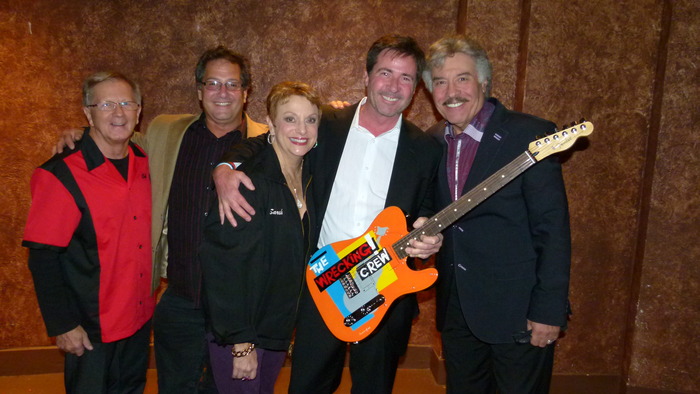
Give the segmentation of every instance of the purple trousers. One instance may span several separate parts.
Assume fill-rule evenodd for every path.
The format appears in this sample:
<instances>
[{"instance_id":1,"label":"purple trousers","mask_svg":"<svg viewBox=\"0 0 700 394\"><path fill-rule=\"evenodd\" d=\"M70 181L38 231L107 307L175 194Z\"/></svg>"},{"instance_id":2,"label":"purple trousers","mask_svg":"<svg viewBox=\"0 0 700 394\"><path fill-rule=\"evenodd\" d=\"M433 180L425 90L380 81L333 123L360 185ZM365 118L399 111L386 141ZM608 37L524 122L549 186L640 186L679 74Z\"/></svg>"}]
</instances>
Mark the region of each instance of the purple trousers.
<instances>
[{"instance_id":1,"label":"purple trousers","mask_svg":"<svg viewBox=\"0 0 700 394\"><path fill-rule=\"evenodd\" d=\"M275 351L256 348L257 358L258 363L257 370L257 377L252 380L232 379L233 365L233 357L231 353L231 345L225 346L221 346L214 342L212 334L208 332L207 337L212 371L219 394L273 394L275 382L284 363L286 355L286 351Z\"/></svg>"}]
</instances>

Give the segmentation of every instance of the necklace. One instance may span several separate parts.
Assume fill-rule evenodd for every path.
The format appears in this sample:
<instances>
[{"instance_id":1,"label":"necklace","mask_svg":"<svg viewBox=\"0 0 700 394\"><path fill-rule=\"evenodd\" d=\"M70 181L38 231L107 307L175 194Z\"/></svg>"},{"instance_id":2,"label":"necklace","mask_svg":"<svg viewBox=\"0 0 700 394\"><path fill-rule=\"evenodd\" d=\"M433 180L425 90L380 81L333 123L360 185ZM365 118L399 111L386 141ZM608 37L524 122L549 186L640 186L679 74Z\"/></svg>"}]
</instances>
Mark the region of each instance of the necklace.
<instances>
[{"instance_id":1,"label":"necklace","mask_svg":"<svg viewBox=\"0 0 700 394\"><path fill-rule=\"evenodd\" d=\"M301 172L303 165L303 157L301 162L296 172L295 177L285 175L285 179L287 180L288 186L293 192L297 208L302 210L303 206L303 202L299 197L297 192L297 188L291 186L298 183L296 182L290 182L290 179L295 180L299 180L299 184L301 184L300 177L301 179Z\"/></svg>"},{"instance_id":2,"label":"necklace","mask_svg":"<svg viewBox=\"0 0 700 394\"><path fill-rule=\"evenodd\" d=\"M296 200L296 205L298 209L301 209L303 207L303 203L302 202L299 198L297 194L297 189L295 188L293 188L294 195Z\"/></svg>"},{"instance_id":3,"label":"necklace","mask_svg":"<svg viewBox=\"0 0 700 394\"><path fill-rule=\"evenodd\" d=\"M293 192L297 208L301 210L303 207L303 201L298 197L297 188L293 185L302 185L301 179L301 175L303 164L303 157L298 167L294 172L294 173L283 170L283 175L286 181L288 188Z\"/></svg>"}]
</instances>

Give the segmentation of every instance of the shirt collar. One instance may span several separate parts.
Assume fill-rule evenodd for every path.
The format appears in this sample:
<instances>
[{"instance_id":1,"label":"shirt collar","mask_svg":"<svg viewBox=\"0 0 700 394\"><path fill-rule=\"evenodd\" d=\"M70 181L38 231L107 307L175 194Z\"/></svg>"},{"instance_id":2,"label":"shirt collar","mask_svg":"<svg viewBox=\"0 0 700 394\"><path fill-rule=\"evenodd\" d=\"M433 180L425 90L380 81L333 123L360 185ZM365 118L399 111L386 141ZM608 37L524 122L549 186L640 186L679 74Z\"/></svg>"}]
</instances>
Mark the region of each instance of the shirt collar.
<instances>
[{"instance_id":1,"label":"shirt collar","mask_svg":"<svg viewBox=\"0 0 700 394\"><path fill-rule=\"evenodd\" d=\"M453 125L446 121L445 136L446 141L450 139L467 138L461 136L465 135L468 136L479 142L480 142L487 125L495 109L495 105L488 101L486 101L481 109L465 129L464 132L459 135L455 136L453 128Z\"/></svg>"},{"instance_id":2,"label":"shirt collar","mask_svg":"<svg viewBox=\"0 0 700 394\"><path fill-rule=\"evenodd\" d=\"M240 125L236 129L232 130L221 138L227 138L236 133L236 131L239 132L242 138L246 138L247 134L247 116L244 112L242 116L242 121ZM213 133L209 130L206 124L206 116L203 111L195 122L196 128L199 132L205 132L210 135L216 138Z\"/></svg>"},{"instance_id":3,"label":"shirt collar","mask_svg":"<svg viewBox=\"0 0 700 394\"><path fill-rule=\"evenodd\" d=\"M101 165L105 162L105 157L89 133L90 129L89 127L85 129L84 136L80 145L80 151L81 151L87 167L88 171L91 171ZM145 157L141 150L139 149L130 141L128 144L129 150L129 154L134 154L140 157Z\"/></svg>"},{"instance_id":4,"label":"shirt collar","mask_svg":"<svg viewBox=\"0 0 700 394\"><path fill-rule=\"evenodd\" d=\"M363 105L365 105L367 101L366 95L359 103L356 109L355 114L353 118L351 126L351 130L359 130L371 134L367 129L359 125L359 119L360 111ZM402 114L400 114L398 119L395 125L390 129L386 132L381 134L377 138L397 132L399 132L402 121Z\"/></svg>"}]
</instances>

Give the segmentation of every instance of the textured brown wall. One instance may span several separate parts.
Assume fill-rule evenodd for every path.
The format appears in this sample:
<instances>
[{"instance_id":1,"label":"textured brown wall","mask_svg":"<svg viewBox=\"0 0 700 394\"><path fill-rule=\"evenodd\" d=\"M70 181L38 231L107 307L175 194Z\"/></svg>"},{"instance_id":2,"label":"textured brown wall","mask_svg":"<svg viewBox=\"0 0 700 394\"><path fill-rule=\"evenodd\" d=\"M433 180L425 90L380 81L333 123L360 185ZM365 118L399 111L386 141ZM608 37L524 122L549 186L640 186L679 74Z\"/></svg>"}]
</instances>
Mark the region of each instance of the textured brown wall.
<instances>
[{"instance_id":1,"label":"textured brown wall","mask_svg":"<svg viewBox=\"0 0 700 394\"><path fill-rule=\"evenodd\" d=\"M652 179L648 210L648 222L642 245L643 257L639 269L639 286L637 306L631 323L630 368L629 381L637 386L700 392L700 379L697 374L700 363L700 346L697 339L700 333L700 245L700 128L700 70L697 63L700 58L700 2L689 0L668 3L673 6L666 11L668 21L662 24L662 33L668 34L667 43L659 48L659 65L665 68L654 104L650 131L655 134L647 151L655 150L648 177Z\"/></svg>"},{"instance_id":2,"label":"textured brown wall","mask_svg":"<svg viewBox=\"0 0 700 394\"><path fill-rule=\"evenodd\" d=\"M144 93L143 125L160 113L198 112L192 74L197 57L206 48L222 43L250 56L255 84L247 107L254 119L263 120L265 94L274 83L288 78L313 82L327 99L342 98L353 102L363 96L362 74L365 51L375 38L385 33L411 34L426 48L432 41L455 29L460 3L464 10L463 25L485 45L494 64L494 95L508 105L563 124L584 116L597 126L589 144L581 144L564 165L572 216L573 252L571 295L574 312L566 337L557 345L556 372L564 374L623 375L629 385L691 392L700 390L697 376L699 307L698 192L698 52L700 11L697 0L571 0L435 0L305 1L129 1L97 2L78 0L69 2L11 0L0 5L0 133L5 141L0 144L0 226L0 246L8 258L0 271L0 348L47 344L26 264L26 253L19 245L29 203L28 181L33 168L48 158L47 147L62 128L85 123L80 111L79 84L83 76L102 68L116 69L138 77ZM432 293L421 294L423 313L414 327L413 344L434 344ZM435 120L426 92L421 88L408 116L423 127ZM669 45L662 45L665 31Z\"/></svg>"},{"instance_id":3,"label":"textured brown wall","mask_svg":"<svg viewBox=\"0 0 700 394\"><path fill-rule=\"evenodd\" d=\"M616 2L602 0L566 2L566 7L553 7L549 1L532 0L527 66L525 84L524 111L564 122L584 116L593 121L596 127L588 148L574 153L564 167L571 212L573 251L571 293L573 314L567 338L560 342L557 371L579 372L586 364L590 374L619 374L625 346L624 336L631 288L629 279L633 262L644 151L647 135L655 67L654 54L658 39L659 3L652 0Z\"/></svg>"}]
</instances>

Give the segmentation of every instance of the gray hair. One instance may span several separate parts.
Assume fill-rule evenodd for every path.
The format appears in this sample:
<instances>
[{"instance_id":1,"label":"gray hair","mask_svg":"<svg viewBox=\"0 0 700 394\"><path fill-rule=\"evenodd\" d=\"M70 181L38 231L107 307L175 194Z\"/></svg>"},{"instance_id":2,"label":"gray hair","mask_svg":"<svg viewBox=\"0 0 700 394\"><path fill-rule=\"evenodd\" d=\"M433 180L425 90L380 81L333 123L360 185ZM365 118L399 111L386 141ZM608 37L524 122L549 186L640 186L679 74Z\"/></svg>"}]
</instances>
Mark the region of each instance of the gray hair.
<instances>
[{"instance_id":1,"label":"gray hair","mask_svg":"<svg viewBox=\"0 0 700 394\"><path fill-rule=\"evenodd\" d=\"M476 41L461 34L450 34L440 39L431 45L428 51L427 58L427 65L426 69L423 73L423 80L428 89L432 94L432 70L438 67L442 67L446 57L451 56L457 53L463 53L469 56L475 61L479 83L487 82L485 96L490 97L492 78L492 67L485 50Z\"/></svg>"},{"instance_id":2,"label":"gray hair","mask_svg":"<svg viewBox=\"0 0 700 394\"><path fill-rule=\"evenodd\" d=\"M127 83L132 88L136 102L141 104L141 94L139 84L122 73L110 71L101 71L88 76L83 83L82 93L83 105L85 106L93 104L92 102L95 86L100 83L109 80L120 80Z\"/></svg>"}]
</instances>

